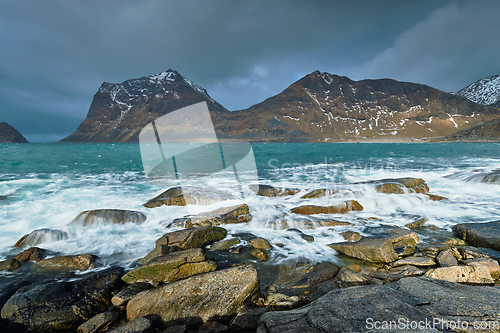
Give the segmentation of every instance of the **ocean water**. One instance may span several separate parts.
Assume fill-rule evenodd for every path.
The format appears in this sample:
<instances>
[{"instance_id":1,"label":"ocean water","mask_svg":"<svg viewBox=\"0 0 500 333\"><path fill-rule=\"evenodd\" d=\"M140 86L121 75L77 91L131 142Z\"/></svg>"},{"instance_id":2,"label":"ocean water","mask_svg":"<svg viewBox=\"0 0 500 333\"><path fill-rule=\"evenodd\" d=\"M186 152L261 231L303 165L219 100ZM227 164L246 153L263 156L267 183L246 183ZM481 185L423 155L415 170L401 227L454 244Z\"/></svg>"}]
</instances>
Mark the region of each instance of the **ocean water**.
<instances>
[{"instance_id":1,"label":"ocean water","mask_svg":"<svg viewBox=\"0 0 500 333\"><path fill-rule=\"evenodd\" d=\"M441 229L437 233L449 232L454 224L466 222L480 222L500 220L500 183L481 182L483 174L500 168L500 144L492 143L470 144L452 143L398 144L267 143L252 144L260 183L277 187L296 188L301 190L294 196L270 198L254 195L245 187L245 198L188 207L190 212L204 212L244 201L249 207L253 218L250 223L226 225L230 235L242 232L248 232L267 238L273 243L284 243L283 247L274 246L269 263L303 259L313 262L338 260L337 253L328 247L330 243L343 241L341 231L352 230L368 236L382 226L401 226L421 218L428 218L426 225L433 225ZM62 255L89 253L99 256L107 264L118 264L127 267L153 249L156 239L165 233L180 228L171 224L174 219L188 214L185 207L163 206L151 209L143 207L143 203L164 191L165 187L149 184L146 179L141 159L139 144L0 144L0 260L11 258L22 250L12 247L22 236L36 229L45 228L62 230L68 234L68 239L44 242L38 246ZM86 227L68 225L81 211L104 208L141 211L148 219L142 224L129 223ZM416 177L425 179L433 194L447 197L442 201L430 201L426 195L413 193L399 194L376 193L373 185L357 183L380 179L401 177ZM306 217L290 213L291 208L304 204L329 205L355 198L364 207L363 211L344 214L322 215ZM336 189L338 193L318 199L300 199L306 192L319 188ZM350 226L318 227L320 219L350 222ZM297 228L315 237L315 242L309 243L286 228ZM223 181L214 176L211 182L213 187L223 186ZM426 243L431 234L421 234L421 241Z\"/></svg>"}]
</instances>

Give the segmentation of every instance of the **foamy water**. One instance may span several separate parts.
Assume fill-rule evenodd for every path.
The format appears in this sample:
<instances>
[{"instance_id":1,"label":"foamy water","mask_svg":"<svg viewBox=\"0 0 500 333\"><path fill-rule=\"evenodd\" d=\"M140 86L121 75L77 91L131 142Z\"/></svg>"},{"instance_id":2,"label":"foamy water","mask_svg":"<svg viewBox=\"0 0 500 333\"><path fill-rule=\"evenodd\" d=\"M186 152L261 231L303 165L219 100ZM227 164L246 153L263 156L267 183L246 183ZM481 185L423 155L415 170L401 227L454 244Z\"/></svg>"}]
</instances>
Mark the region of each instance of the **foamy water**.
<instances>
[{"instance_id":1,"label":"foamy water","mask_svg":"<svg viewBox=\"0 0 500 333\"><path fill-rule=\"evenodd\" d=\"M260 182L277 187L301 189L299 193L288 197L267 198L253 194L244 182L245 198L188 207L190 213L199 213L243 202L247 203L253 218L249 223L225 225L230 235L242 232L249 232L268 239L273 243L284 243L283 247L274 246L271 256L271 262L302 258L314 261L337 260L336 253L326 245L344 240L339 233L349 229L368 236L375 227L383 225L401 226L421 218L428 218L426 225L433 225L449 231L455 223L492 221L500 219L500 183L482 183L477 174L490 172L500 167L500 146L496 144L320 144L259 144L254 146ZM153 250L157 237L179 228L171 225L172 221L187 214L186 207L164 206L151 209L143 207L143 203L167 189L148 184L143 173L138 145L91 144L87 145L0 145L0 260L10 258L21 251L12 247L23 235L40 228L58 229L67 233L67 239L42 243L40 247L62 254L76 254L89 253L101 257L105 263L119 263L125 266ZM143 212L147 217L146 222L91 226L69 226L70 222L82 211L105 208L131 210ZM413 177L425 179L432 193L449 199L441 201L432 201L424 194L385 194L376 192L373 185L355 183L379 179ZM290 213L291 208L301 205L329 205L355 199L364 207L363 211L329 215L303 216ZM316 199L300 199L308 191L320 188L337 189L339 193ZM309 228L318 224L318 219L330 219L353 223L349 226L322 227ZM309 244L297 234L286 230L283 226L297 228L314 237L315 241ZM214 188L222 187L225 180L214 177L209 182Z\"/></svg>"}]
</instances>

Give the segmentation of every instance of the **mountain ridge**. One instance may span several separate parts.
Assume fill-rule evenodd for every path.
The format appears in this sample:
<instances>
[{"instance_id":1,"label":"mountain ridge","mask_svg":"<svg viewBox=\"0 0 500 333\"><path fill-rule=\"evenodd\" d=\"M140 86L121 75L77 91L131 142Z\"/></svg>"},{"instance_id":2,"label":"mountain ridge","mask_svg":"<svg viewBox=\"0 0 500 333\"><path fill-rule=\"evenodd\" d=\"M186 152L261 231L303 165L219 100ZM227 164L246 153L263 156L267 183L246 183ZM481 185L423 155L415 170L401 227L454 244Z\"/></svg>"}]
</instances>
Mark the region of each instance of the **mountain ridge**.
<instances>
[{"instance_id":1,"label":"mountain ridge","mask_svg":"<svg viewBox=\"0 0 500 333\"><path fill-rule=\"evenodd\" d=\"M463 96L474 102L485 105L490 105L498 107L500 106L500 75L496 75L492 76L486 77L474 82L460 90L456 94Z\"/></svg>"},{"instance_id":2,"label":"mountain ridge","mask_svg":"<svg viewBox=\"0 0 500 333\"><path fill-rule=\"evenodd\" d=\"M6 122L0 122L0 143L29 143L23 135L17 130Z\"/></svg>"}]
</instances>

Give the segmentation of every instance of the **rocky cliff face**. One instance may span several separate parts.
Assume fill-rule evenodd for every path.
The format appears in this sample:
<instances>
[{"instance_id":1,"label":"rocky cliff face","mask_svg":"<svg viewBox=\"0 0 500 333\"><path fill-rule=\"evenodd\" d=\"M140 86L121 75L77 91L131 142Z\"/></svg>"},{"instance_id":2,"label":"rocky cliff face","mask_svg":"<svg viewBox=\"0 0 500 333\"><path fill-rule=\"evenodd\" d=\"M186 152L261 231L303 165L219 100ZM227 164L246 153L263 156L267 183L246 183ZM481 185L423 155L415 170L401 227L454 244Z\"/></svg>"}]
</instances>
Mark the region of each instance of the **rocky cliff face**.
<instances>
[{"instance_id":1,"label":"rocky cliff face","mask_svg":"<svg viewBox=\"0 0 500 333\"><path fill-rule=\"evenodd\" d=\"M200 87L173 70L169 70L159 74L126 81L120 84L103 83L94 97L87 116L74 133L62 140L69 142L138 142L139 133L145 125L167 113L198 102L206 101L210 111L216 114L228 112L225 108L211 98L204 89Z\"/></svg>"},{"instance_id":2,"label":"rocky cliff face","mask_svg":"<svg viewBox=\"0 0 500 333\"><path fill-rule=\"evenodd\" d=\"M28 143L28 141L14 128L8 124L4 122L0 122L0 143Z\"/></svg>"},{"instance_id":3,"label":"rocky cliff face","mask_svg":"<svg viewBox=\"0 0 500 333\"><path fill-rule=\"evenodd\" d=\"M475 103L461 96L451 94L423 85L386 79L354 81L349 78L316 71L295 82L281 93L245 110L217 115L215 124L216 130L222 137L245 139L255 141L304 141L321 142L378 140L383 141L406 141L445 136L483 121L490 120L500 115L500 109Z\"/></svg>"}]
</instances>

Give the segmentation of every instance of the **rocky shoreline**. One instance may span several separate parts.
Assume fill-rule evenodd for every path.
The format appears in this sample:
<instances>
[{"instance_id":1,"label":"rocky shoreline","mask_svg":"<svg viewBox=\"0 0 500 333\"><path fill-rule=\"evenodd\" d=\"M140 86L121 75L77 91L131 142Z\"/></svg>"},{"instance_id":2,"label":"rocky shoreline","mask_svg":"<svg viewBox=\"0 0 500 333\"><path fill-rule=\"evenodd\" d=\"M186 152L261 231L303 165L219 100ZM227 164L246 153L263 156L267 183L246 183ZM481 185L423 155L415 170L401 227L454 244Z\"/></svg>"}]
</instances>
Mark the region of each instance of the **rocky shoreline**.
<instances>
[{"instance_id":1,"label":"rocky shoreline","mask_svg":"<svg viewBox=\"0 0 500 333\"><path fill-rule=\"evenodd\" d=\"M405 227L381 226L365 237L351 230L340 233L346 241L329 244L338 254L341 264L332 262L265 265L276 249L284 245L249 233L229 234L223 225L251 222L252 216L246 203L173 220L172 224L183 229L167 233L157 239L154 250L125 270L119 266L105 267L97 256L89 254L58 256L42 248L44 242L65 239L69 236L61 230L40 229L22 237L16 244L13 257L0 263L0 271L11 272L1 281L0 298L0 332L188 332L417 332L470 332L479 324L482 332L498 332L500 324L500 294L500 221L458 224L453 227L453 233L427 226L425 219L410 222ZM98 225L102 223L143 223L147 217L141 212L113 210L83 211L70 224L79 226ZM431 193L424 179L402 178L369 182L379 193L418 193L428 196L430 200L447 200ZM347 214L364 209L356 200L329 206L301 205L290 210L296 215ZM177 189L171 189L149 201L145 206L185 205L187 201ZM270 197L294 195L299 191L265 186L256 190L257 194ZM301 197L305 199L332 195L332 189L315 189ZM314 242L314 237L301 230L288 228L288 232L295 233L308 242ZM336 226L336 221L325 221L314 226ZM413 327L413 323L428 322L433 325Z\"/></svg>"}]
</instances>

